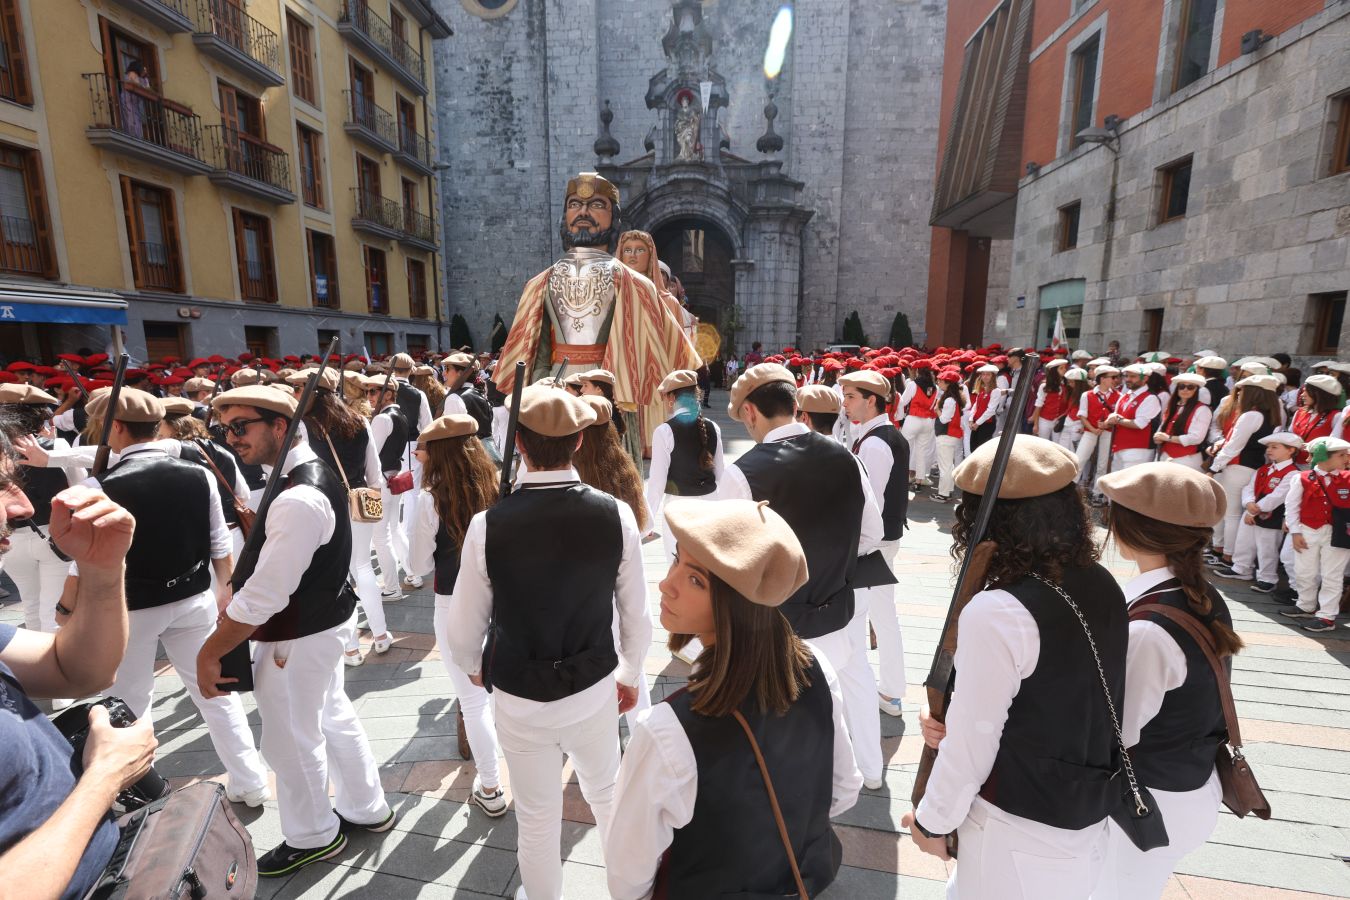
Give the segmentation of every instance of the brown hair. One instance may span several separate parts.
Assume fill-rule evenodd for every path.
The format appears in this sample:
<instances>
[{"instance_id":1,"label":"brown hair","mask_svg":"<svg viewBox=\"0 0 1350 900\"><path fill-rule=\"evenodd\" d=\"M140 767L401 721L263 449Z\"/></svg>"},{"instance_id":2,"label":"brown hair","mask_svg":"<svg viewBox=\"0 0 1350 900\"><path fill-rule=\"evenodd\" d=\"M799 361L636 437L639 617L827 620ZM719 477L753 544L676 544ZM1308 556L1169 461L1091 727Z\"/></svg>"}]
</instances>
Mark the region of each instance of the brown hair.
<instances>
[{"instance_id":1,"label":"brown hair","mask_svg":"<svg viewBox=\"0 0 1350 900\"><path fill-rule=\"evenodd\" d=\"M310 406L303 418L307 426L312 429L316 424L322 432L335 439L347 440L355 437L365 426L364 420L332 392L320 389L316 391Z\"/></svg>"},{"instance_id":2,"label":"brown hair","mask_svg":"<svg viewBox=\"0 0 1350 900\"><path fill-rule=\"evenodd\" d=\"M750 697L762 713L783 715L810 684L808 672L813 656L777 608L752 603L716 576L710 575L710 591L716 641L703 650L688 682L692 711L710 717L727 717Z\"/></svg>"},{"instance_id":3,"label":"brown hair","mask_svg":"<svg viewBox=\"0 0 1350 900\"><path fill-rule=\"evenodd\" d=\"M997 546L986 576L986 586L991 589L1006 587L1035 572L1054 582L1062 581L1064 568L1088 566L1098 559L1100 550L1093 540L1092 528L1077 485L1071 483L1056 491L1042 496L1016 500L1002 499L995 502L987 530L981 540L993 540ZM960 560L968 548L980 499L979 495L963 491L952 529L954 541L951 551L953 559Z\"/></svg>"},{"instance_id":4,"label":"brown hair","mask_svg":"<svg viewBox=\"0 0 1350 900\"><path fill-rule=\"evenodd\" d=\"M573 462L583 482L615 497L631 507L640 532L646 532L647 519L642 477L632 459L622 446L615 432L608 423L590 425L584 430L582 444L573 457Z\"/></svg>"},{"instance_id":5,"label":"brown hair","mask_svg":"<svg viewBox=\"0 0 1350 900\"><path fill-rule=\"evenodd\" d=\"M711 422L701 414L701 408L695 420L698 427L700 445L698 463L700 469L706 472L712 472L715 467L713 452L715 448L713 426ZM678 402L681 397L692 396L697 404L702 401L702 391L696 387L680 388L670 394Z\"/></svg>"},{"instance_id":6,"label":"brown hair","mask_svg":"<svg viewBox=\"0 0 1350 900\"><path fill-rule=\"evenodd\" d=\"M188 441L199 438L204 439L210 439L210 435L205 426L200 420L191 414L184 414L175 416L168 416L162 421L168 426L173 438L182 441Z\"/></svg>"},{"instance_id":7,"label":"brown hair","mask_svg":"<svg viewBox=\"0 0 1350 900\"><path fill-rule=\"evenodd\" d=\"M1282 412L1279 395L1276 391L1272 391L1248 385L1242 392L1238 405L1239 415L1249 411L1255 411L1263 414L1266 418L1268 424L1278 425L1282 420Z\"/></svg>"},{"instance_id":8,"label":"brown hair","mask_svg":"<svg viewBox=\"0 0 1350 900\"><path fill-rule=\"evenodd\" d=\"M1237 415L1240 407L1240 398L1244 392L1244 388L1235 387L1231 392L1224 396L1214 413L1214 419L1220 429L1225 429L1232 418Z\"/></svg>"},{"instance_id":9,"label":"brown hair","mask_svg":"<svg viewBox=\"0 0 1350 900\"><path fill-rule=\"evenodd\" d=\"M342 380L343 390L343 398L346 405L357 415L367 419L373 416L374 412L367 398L364 384L358 379L349 379L344 376Z\"/></svg>"},{"instance_id":10,"label":"brown hair","mask_svg":"<svg viewBox=\"0 0 1350 900\"><path fill-rule=\"evenodd\" d=\"M1213 529L1208 527L1188 527L1164 522L1112 502L1109 508L1108 527L1118 543L1142 552L1164 556L1171 571L1181 583L1191 612L1207 626L1214 639L1219 657L1231 655L1242 649L1243 643L1231 627L1214 616L1212 611L1211 588L1204 575L1203 553L1212 537Z\"/></svg>"},{"instance_id":11,"label":"brown hair","mask_svg":"<svg viewBox=\"0 0 1350 900\"><path fill-rule=\"evenodd\" d=\"M1312 385L1304 384L1302 388L1303 394L1312 400L1312 411L1318 414L1335 413L1338 409L1339 396Z\"/></svg>"},{"instance_id":12,"label":"brown hair","mask_svg":"<svg viewBox=\"0 0 1350 900\"><path fill-rule=\"evenodd\" d=\"M446 387L434 377L429 375L420 375L414 374L409 380L411 385L423 391L427 398L433 419L439 417L443 414L444 403L448 393Z\"/></svg>"},{"instance_id":13,"label":"brown hair","mask_svg":"<svg viewBox=\"0 0 1350 900\"><path fill-rule=\"evenodd\" d=\"M470 519L496 502L498 495L498 473L479 439L472 434L426 442L425 447L428 459L422 469L422 486L431 496L438 516L447 533L457 547L462 544Z\"/></svg>"},{"instance_id":14,"label":"brown hair","mask_svg":"<svg viewBox=\"0 0 1350 900\"><path fill-rule=\"evenodd\" d=\"M518 423L516 435L520 442L532 470L555 469L573 462L576 435L568 435L560 437L550 437L531 430L523 424Z\"/></svg>"}]
</instances>

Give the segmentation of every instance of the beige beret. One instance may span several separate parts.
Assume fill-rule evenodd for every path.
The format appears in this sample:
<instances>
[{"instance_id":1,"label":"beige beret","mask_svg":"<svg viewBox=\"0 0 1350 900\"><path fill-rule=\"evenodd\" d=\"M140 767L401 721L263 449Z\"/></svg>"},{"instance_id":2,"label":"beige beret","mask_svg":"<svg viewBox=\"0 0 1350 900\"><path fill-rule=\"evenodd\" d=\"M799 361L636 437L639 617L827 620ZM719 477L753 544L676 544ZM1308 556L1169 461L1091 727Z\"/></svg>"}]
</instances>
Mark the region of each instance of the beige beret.
<instances>
[{"instance_id":1,"label":"beige beret","mask_svg":"<svg viewBox=\"0 0 1350 900\"><path fill-rule=\"evenodd\" d=\"M164 414L158 398L147 392L132 388L123 387L118 397L117 409L113 420L131 423L152 423L162 421ZM92 393L91 398L86 405L86 411L90 417L104 416L111 388L103 388Z\"/></svg>"},{"instance_id":2,"label":"beige beret","mask_svg":"<svg viewBox=\"0 0 1350 900\"><path fill-rule=\"evenodd\" d=\"M555 388L564 388L565 382L550 375L539 378L532 386Z\"/></svg>"},{"instance_id":3,"label":"beige beret","mask_svg":"<svg viewBox=\"0 0 1350 900\"><path fill-rule=\"evenodd\" d=\"M893 386L891 381L879 371L863 369L846 373L839 377L838 381L845 389L850 387L875 394L885 399L889 399Z\"/></svg>"},{"instance_id":4,"label":"beige beret","mask_svg":"<svg viewBox=\"0 0 1350 900\"><path fill-rule=\"evenodd\" d=\"M1212 527L1223 518L1226 508L1225 492L1217 480L1189 467L1164 461L1140 464L1101 476L1098 481L1099 488L1112 502L1154 519L1176 525L1190 527Z\"/></svg>"},{"instance_id":5,"label":"beige beret","mask_svg":"<svg viewBox=\"0 0 1350 900\"><path fill-rule=\"evenodd\" d=\"M1075 454L1059 444L1031 435L1015 435L1011 455L997 496L1001 499L1026 499L1050 494L1074 482L1078 474L1078 466ZM955 484L964 492L982 495L986 487L999 441L988 441L966 458L954 471Z\"/></svg>"},{"instance_id":6,"label":"beige beret","mask_svg":"<svg viewBox=\"0 0 1350 900\"><path fill-rule=\"evenodd\" d=\"M475 359L471 354L463 352L457 352L451 354L442 361L444 364L464 368L475 368L477 364Z\"/></svg>"},{"instance_id":7,"label":"beige beret","mask_svg":"<svg viewBox=\"0 0 1350 900\"><path fill-rule=\"evenodd\" d=\"M612 372L602 369L595 369L582 373L580 376L583 382L589 381L606 383L612 386L615 384L615 376Z\"/></svg>"},{"instance_id":8,"label":"beige beret","mask_svg":"<svg viewBox=\"0 0 1350 900\"><path fill-rule=\"evenodd\" d=\"M609 400L602 396L596 395L583 395L580 399L591 407L597 416L593 425L600 425L609 424L612 418L612 405Z\"/></svg>"},{"instance_id":9,"label":"beige beret","mask_svg":"<svg viewBox=\"0 0 1350 900\"><path fill-rule=\"evenodd\" d=\"M432 366L426 365L418 365L413 370L413 375L433 377L436 375L436 371Z\"/></svg>"},{"instance_id":10,"label":"beige beret","mask_svg":"<svg viewBox=\"0 0 1350 900\"><path fill-rule=\"evenodd\" d=\"M665 507L666 522L675 538L682 557L704 567L752 603L773 607L779 606L809 580L807 562L799 541L787 522L768 506L768 501L735 500L714 501L672 500Z\"/></svg>"},{"instance_id":11,"label":"beige beret","mask_svg":"<svg viewBox=\"0 0 1350 900\"><path fill-rule=\"evenodd\" d=\"M579 389L582 385L582 380L579 374L574 373L564 378L563 383L566 387Z\"/></svg>"},{"instance_id":12,"label":"beige beret","mask_svg":"<svg viewBox=\"0 0 1350 900\"><path fill-rule=\"evenodd\" d=\"M387 379L388 383L388 392L396 392L398 387L398 382L390 378L385 374L364 375L363 376L362 381L367 390L378 390L383 388Z\"/></svg>"},{"instance_id":13,"label":"beige beret","mask_svg":"<svg viewBox=\"0 0 1350 900\"><path fill-rule=\"evenodd\" d=\"M339 383L339 375L336 369L329 367L324 369L319 382L319 388L332 392L337 392ZM318 369L307 369L294 373L286 378L287 383L299 389L303 389L311 377L318 374Z\"/></svg>"},{"instance_id":14,"label":"beige beret","mask_svg":"<svg viewBox=\"0 0 1350 900\"><path fill-rule=\"evenodd\" d=\"M1064 372L1064 379L1071 381L1087 381L1088 376L1086 370L1078 367L1073 367Z\"/></svg>"},{"instance_id":15,"label":"beige beret","mask_svg":"<svg viewBox=\"0 0 1350 900\"><path fill-rule=\"evenodd\" d=\"M265 382L264 376L258 369L250 368L245 368L237 371L231 376L230 381L233 387L238 387L260 384Z\"/></svg>"},{"instance_id":16,"label":"beige beret","mask_svg":"<svg viewBox=\"0 0 1350 900\"><path fill-rule=\"evenodd\" d=\"M805 386L799 389L797 393L799 407L805 412L810 413L839 414L841 407L841 403L839 395L833 388L817 384Z\"/></svg>"},{"instance_id":17,"label":"beige beret","mask_svg":"<svg viewBox=\"0 0 1350 900\"><path fill-rule=\"evenodd\" d=\"M293 367L284 367L276 370L273 374L273 379L268 380L279 380L284 381L293 375L297 373L297 369ZM268 370L264 370L264 375L265 375Z\"/></svg>"},{"instance_id":18,"label":"beige beret","mask_svg":"<svg viewBox=\"0 0 1350 900\"><path fill-rule=\"evenodd\" d=\"M1278 431L1257 440L1261 445L1278 444L1298 449L1304 447L1304 440L1298 435L1289 431Z\"/></svg>"},{"instance_id":19,"label":"beige beret","mask_svg":"<svg viewBox=\"0 0 1350 900\"><path fill-rule=\"evenodd\" d=\"M691 370L677 370L668 374L660 383L657 390L659 394L665 394L683 389L697 386L697 373Z\"/></svg>"},{"instance_id":20,"label":"beige beret","mask_svg":"<svg viewBox=\"0 0 1350 900\"><path fill-rule=\"evenodd\" d=\"M424 443L443 439L477 434L478 427L477 422L474 418L466 414L449 414L433 420L418 436L418 443Z\"/></svg>"},{"instance_id":21,"label":"beige beret","mask_svg":"<svg viewBox=\"0 0 1350 900\"><path fill-rule=\"evenodd\" d=\"M301 391L297 386L281 381L277 381L263 385L266 387L282 393L290 397L296 398L297 402Z\"/></svg>"},{"instance_id":22,"label":"beige beret","mask_svg":"<svg viewBox=\"0 0 1350 900\"><path fill-rule=\"evenodd\" d=\"M217 395L212 401L212 407L218 410L228 406L249 406L267 410L290 417L297 409L297 399L285 392L277 389L279 384L275 386L265 385L252 385L235 388Z\"/></svg>"},{"instance_id":23,"label":"beige beret","mask_svg":"<svg viewBox=\"0 0 1350 900\"><path fill-rule=\"evenodd\" d=\"M1308 377L1305 382L1305 385L1317 388L1338 397L1343 393L1343 387L1338 379L1329 375L1319 374Z\"/></svg>"},{"instance_id":24,"label":"beige beret","mask_svg":"<svg viewBox=\"0 0 1350 900\"><path fill-rule=\"evenodd\" d=\"M164 417L176 417L191 414L197 405L191 400L183 397L166 397L159 399Z\"/></svg>"},{"instance_id":25,"label":"beige beret","mask_svg":"<svg viewBox=\"0 0 1350 900\"><path fill-rule=\"evenodd\" d=\"M776 363L760 363L750 367L736 379L731 389L727 412L733 420L740 421L741 408L749 394L758 388L769 383L780 382L786 383L796 388L796 377L785 367Z\"/></svg>"},{"instance_id":26,"label":"beige beret","mask_svg":"<svg viewBox=\"0 0 1350 900\"><path fill-rule=\"evenodd\" d=\"M214 381L208 378L194 377L187 380L184 386L184 392L191 393L205 391L214 391L216 384Z\"/></svg>"},{"instance_id":27,"label":"beige beret","mask_svg":"<svg viewBox=\"0 0 1350 900\"><path fill-rule=\"evenodd\" d=\"M343 371L359 373L363 372L366 364L361 360L357 359L353 359L346 362L343 366Z\"/></svg>"},{"instance_id":28,"label":"beige beret","mask_svg":"<svg viewBox=\"0 0 1350 900\"><path fill-rule=\"evenodd\" d=\"M414 361L410 355L404 352L401 352L394 355L390 361L392 368L396 370L408 370L412 369L414 365Z\"/></svg>"},{"instance_id":29,"label":"beige beret","mask_svg":"<svg viewBox=\"0 0 1350 900\"><path fill-rule=\"evenodd\" d=\"M534 432L549 437L561 437L576 434L595 422L596 415L592 407L575 395L549 387L534 385L523 388L519 413L519 424ZM505 404L509 410L513 398L508 397Z\"/></svg>"},{"instance_id":30,"label":"beige beret","mask_svg":"<svg viewBox=\"0 0 1350 900\"><path fill-rule=\"evenodd\" d=\"M60 401L55 397L40 389L28 384L11 383L0 385L0 404L31 405L59 405Z\"/></svg>"}]
</instances>

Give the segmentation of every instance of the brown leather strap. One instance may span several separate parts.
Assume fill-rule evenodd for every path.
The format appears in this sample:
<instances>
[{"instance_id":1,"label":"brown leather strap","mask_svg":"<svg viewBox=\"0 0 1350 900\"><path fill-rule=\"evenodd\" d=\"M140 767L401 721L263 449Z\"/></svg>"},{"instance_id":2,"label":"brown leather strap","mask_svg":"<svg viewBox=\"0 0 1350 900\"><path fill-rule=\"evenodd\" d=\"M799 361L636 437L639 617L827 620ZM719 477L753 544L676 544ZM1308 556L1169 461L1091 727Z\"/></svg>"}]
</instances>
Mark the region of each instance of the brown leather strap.
<instances>
[{"instance_id":1,"label":"brown leather strap","mask_svg":"<svg viewBox=\"0 0 1350 900\"><path fill-rule=\"evenodd\" d=\"M325 429L316 424L315 426L323 436L329 448L332 455L345 489L350 493L351 489L343 467L333 444Z\"/></svg>"},{"instance_id":2,"label":"brown leather strap","mask_svg":"<svg viewBox=\"0 0 1350 900\"><path fill-rule=\"evenodd\" d=\"M734 710L733 715L742 728L750 744L764 783L781 840L785 849L798 892L798 896L803 900L809 900L800 872L795 854L767 767L759 746L748 723L738 709Z\"/></svg>"},{"instance_id":3,"label":"brown leather strap","mask_svg":"<svg viewBox=\"0 0 1350 900\"><path fill-rule=\"evenodd\" d=\"M1175 608L1155 603L1148 603L1131 608L1130 620L1144 618L1151 614L1160 615L1182 628L1194 639L1208 660L1215 674L1228 732L1228 743L1238 750L1243 746L1228 673L1216 653L1216 645L1212 634L1191 615Z\"/></svg>"},{"instance_id":4,"label":"brown leather strap","mask_svg":"<svg viewBox=\"0 0 1350 900\"><path fill-rule=\"evenodd\" d=\"M225 489L229 495L236 509L242 505L232 486L221 472L212 459L210 454L206 448L205 442L199 438L192 441L198 448L208 465L214 473L220 483Z\"/></svg>"}]
</instances>

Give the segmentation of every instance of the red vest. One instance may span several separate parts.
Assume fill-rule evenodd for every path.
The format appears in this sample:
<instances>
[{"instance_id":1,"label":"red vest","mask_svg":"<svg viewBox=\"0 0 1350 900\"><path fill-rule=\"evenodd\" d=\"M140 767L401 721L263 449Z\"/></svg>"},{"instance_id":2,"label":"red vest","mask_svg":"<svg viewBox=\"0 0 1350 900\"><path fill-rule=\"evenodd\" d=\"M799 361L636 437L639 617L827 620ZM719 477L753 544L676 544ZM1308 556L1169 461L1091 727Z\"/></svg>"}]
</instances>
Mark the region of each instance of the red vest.
<instances>
[{"instance_id":1,"label":"red vest","mask_svg":"<svg viewBox=\"0 0 1350 900\"><path fill-rule=\"evenodd\" d=\"M1320 477L1315 474L1318 470L1314 469L1300 474L1302 485L1302 501L1300 509L1300 525L1309 528L1320 528L1331 524L1331 507L1350 508L1350 481L1344 472L1331 473L1324 491Z\"/></svg>"},{"instance_id":2,"label":"red vest","mask_svg":"<svg viewBox=\"0 0 1350 900\"><path fill-rule=\"evenodd\" d=\"M935 406L940 395L935 389L932 395L925 394L923 390L917 387L908 407L908 414L921 418L936 419L937 415Z\"/></svg>"},{"instance_id":3,"label":"red vest","mask_svg":"<svg viewBox=\"0 0 1350 900\"><path fill-rule=\"evenodd\" d=\"M1196 454L1200 452L1200 445L1187 446L1174 442L1169 442L1161 445L1162 451L1170 458L1174 459ZM1173 434L1172 428L1177 418L1185 407L1183 405L1166 421L1161 430L1168 434ZM1183 424L1180 434L1185 434L1189 429L1192 420L1199 407L1198 402Z\"/></svg>"},{"instance_id":4,"label":"red vest","mask_svg":"<svg viewBox=\"0 0 1350 900\"><path fill-rule=\"evenodd\" d=\"M1080 403L1070 400L1070 395L1066 390L1065 401L1068 407L1066 416L1069 421L1078 422L1081 414L1081 408Z\"/></svg>"},{"instance_id":5,"label":"red vest","mask_svg":"<svg viewBox=\"0 0 1350 900\"><path fill-rule=\"evenodd\" d=\"M1254 496L1258 501L1271 494L1282 481L1288 476L1301 474L1298 469L1291 464L1287 465L1277 471L1272 464L1266 464L1259 468L1254 478Z\"/></svg>"},{"instance_id":6,"label":"red vest","mask_svg":"<svg viewBox=\"0 0 1350 900\"><path fill-rule=\"evenodd\" d=\"M1307 443L1316 438L1331 435L1336 413L1334 411L1320 414L1313 413L1301 408L1295 412L1290 429Z\"/></svg>"},{"instance_id":7,"label":"red vest","mask_svg":"<svg viewBox=\"0 0 1350 900\"><path fill-rule=\"evenodd\" d=\"M1102 422L1112 411L1118 399L1117 392L1113 390L1106 394L1105 398L1094 388L1088 393L1087 422L1094 428L1100 428Z\"/></svg>"},{"instance_id":8,"label":"red vest","mask_svg":"<svg viewBox=\"0 0 1350 900\"><path fill-rule=\"evenodd\" d=\"M959 439L963 438L964 434L962 418L962 410L958 401L956 403L957 409L951 420L946 425L946 436Z\"/></svg>"},{"instance_id":9,"label":"red vest","mask_svg":"<svg viewBox=\"0 0 1350 900\"><path fill-rule=\"evenodd\" d=\"M1065 398L1063 391L1050 392L1047 388L1039 414L1041 419L1057 419L1064 412Z\"/></svg>"},{"instance_id":10,"label":"red vest","mask_svg":"<svg viewBox=\"0 0 1350 900\"><path fill-rule=\"evenodd\" d=\"M976 393L973 402L972 419L972 423L976 423L979 419L987 410L992 398L992 391L983 391Z\"/></svg>"},{"instance_id":11,"label":"red vest","mask_svg":"<svg viewBox=\"0 0 1350 900\"><path fill-rule=\"evenodd\" d=\"M1117 426L1113 431L1112 444L1112 452L1148 449L1153 446L1150 428L1136 429ZM1152 396L1145 390L1141 390L1136 396L1122 395L1117 404L1116 412L1124 419L1132 422L1139 408L1146 398Z\"/></svg>"}]
</instances>

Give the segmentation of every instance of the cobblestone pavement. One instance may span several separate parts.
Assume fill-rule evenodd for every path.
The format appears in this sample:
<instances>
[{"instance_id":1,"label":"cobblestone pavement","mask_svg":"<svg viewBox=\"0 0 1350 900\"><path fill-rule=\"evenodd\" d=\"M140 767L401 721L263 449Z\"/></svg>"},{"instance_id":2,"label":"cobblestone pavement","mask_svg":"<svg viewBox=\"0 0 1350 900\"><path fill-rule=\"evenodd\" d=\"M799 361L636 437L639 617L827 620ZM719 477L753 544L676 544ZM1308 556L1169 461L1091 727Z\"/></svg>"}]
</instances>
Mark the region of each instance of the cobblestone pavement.
<instances>
[{"instance_id":1,"label":"cobblestone pavement","mask_svg":"<svg viewBox=\"0 0 1350 900\"><path fill-rule=\"evenodd\" d=\"M1275 810L1271 822L1222 815L1211 842L1184 860L1163 897L1279 900L1292 897L1350 897L1350 865L1337 857L1350 855L1350 630L1313 637L1287 625L1267 598L1221 581L1247 649L1235 660L1233 679L1248 755ZM429 587L385 607L390 627L398 637L392 650L346 672L347 687L370 737L398 823L388 835L357 835L341 858L262 885L262 898L479 898L512 896L517 884L515 814L491 821L465 804L475 769L456 755L454 696L432 637L432 597ZM846 864L824 900L918 899L943 897L944 864L921 854L899 833L920 749L912 713L903 721L881 715L888 770L883 789L863 792L856 806L837 821ZM896 597L907 651L909 700L916 705L950 593L950 508L921 499L911 505L913 529L903 539ZM157 767L177 784L224 776L201 720L167 662L160 660L154 711L161 743ZM607 897L600 848L590 813L568 769L563 845L566 895L573 900ZM688 667L669 656L658 624L646 667L657 700L683 683ZM260 810L240 810L261 853L282 839L274 801ZM659 540L643 547L651 597L664 570ZM717 411L732 456L749 446L742 427ZM1121 579L1129 577L1132 568L1108 551L1106 562ZM0 609L1 621L21 621L16 603ZM257 715L249 698L250 720L257 729Z\"/></svg>"}]
</instances>

